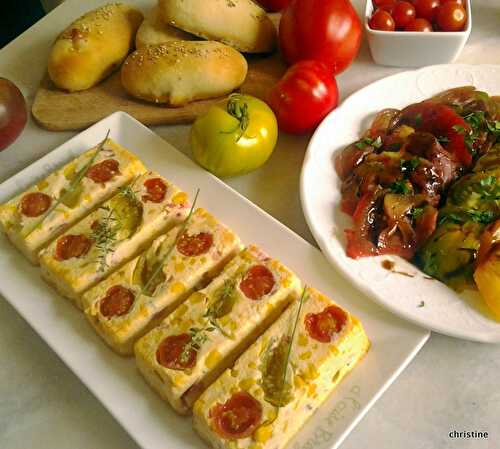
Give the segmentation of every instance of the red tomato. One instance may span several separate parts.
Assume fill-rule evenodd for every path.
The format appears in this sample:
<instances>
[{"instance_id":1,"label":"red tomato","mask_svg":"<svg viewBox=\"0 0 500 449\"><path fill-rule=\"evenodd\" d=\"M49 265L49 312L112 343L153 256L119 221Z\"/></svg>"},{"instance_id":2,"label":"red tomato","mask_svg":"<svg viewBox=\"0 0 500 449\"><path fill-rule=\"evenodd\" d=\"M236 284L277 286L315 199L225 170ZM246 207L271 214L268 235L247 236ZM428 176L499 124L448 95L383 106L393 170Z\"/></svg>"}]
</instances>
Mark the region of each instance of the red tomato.
<instances>
[{"instance_id":1,"label":"red tomato","mask_svg":"<svg viewBox=\"0 0 500 449\"><path fill-rule=\"evenodd\" d=\"M100 311L102 315L108 318L122 316L128 313L134 302L135 296L132 291L120 285L114 285L108 289L105 296L100 300Z\"/></svg>"},{"instance_id":2,"label":"red tomato","mask_svg":"<svg viewBox=\"0 0 500 449\"><path fill-rule=\"evenodd\" d=\"M0 152L16 140L23 130L27 121L27 115L25 99L19 89L10 81L4 78L0 78Z\"/></svg>"},{"instance_id":3,"label":"red tomato","mask_svg":"<svg viewBox=\"0 0 500 449\"><path fill-rule=\"evenodd\" d=\"M438 9L440 5L440 0L412 0L414 6L416 10L416 15L418 18L422 18L426 19L431 22L433 21L436 15Z\"/></svg>"},{"instance_id":4,"label":"red tomato","mask_svg":"<svg viewBox=\"0 0 500 449\"><path fill-rule=\"evenodd\" d=\"M396 4L396 0L383 0L378 2L380 3L379 4L375 6L374 4L374 9L381 9L386 11L392 14Z\"/></svg>"},{"instance_id":5,"label":"red tomato","mask_svg":"<svg viewBox=\"0 0 500 449\"><path fill-rule=\"evenodd\" d=\"M233 440L246 438L250 437L259 426L262 420L262 406L259 401L246 391L240 391L235 393L223 404L218 403L210 409L209 416L213 421L214 428L217 434L223 438Z\"/></svg>"},{"instance_id":6,"label":"red tomato","mask_svg":"<svg viewBox=\"0 0 500 449\"><path fill-rule=\"evenodd\" d=\"M338 90L336 81L326 66L317 61L301 61L291 67L271 91L268 102L276 115L280 129L289 133L300 134L314 129L329 112L338 105Z\"/></svg>"},{"instance_id":7,"label":"red tomato","mask_svg":"<svg viewBox=\"0 0 500 449\"><path fill-rule=\"evenodd\" d=\"M337 306L333 305L325 308L322 312L316 313L308 313L306 316L304 321L306 330L311 338L323 343L329 343L337 337L347 322L347 316L345 311Z\"/></svg>"},{"instance_id":8,"label":"red tomato","mask_svg":"<svg viewBox=\"0 0 500 449\"><path fill-rule=\"evenodd\" d=\"M197 352L195 348L191 346L185 347L192 342L192 337L188 334L169 335L157 346L156 356L157 362L161 365L169 369L178 370L183 370L192 368L196 365L197 357Z\"/></svg>"},{"instance_id":9,"label":"red tomato","mask_svg":"<svg viewBox=\"0 0 500 449\"><path fill-rule=\"evenodd\" d=\"M290 0L257 0L258 3L268 11L273 12L275 12L283 10L288 4Z\"/></svg>"},{"instance_id":10,"label":"red tomato","mask_svg":"<svg viewBox=\"0 0 500 449\"><path fill-rule=\"evenodd\" d=\"M252 300L258 300L272 291L275 285L275 280L271 271L263 265L255 265L247 271L239 285L240 290L245 294L245 296Z\"/></svg>"},{"instance_id":11,"label":"red tomato","mask_svg":"<svg viewBox=\"0 0 500 449\"><path fill-rule=\"evenodd\" d=\"M440 0L441 5L444 5L446 3L455 3L459 5L464 7L465 9L466 4L465 0Z\"/></svg>"},{"instance_id":12,"label":"red tomato","mask_svg":"<svg viewBox=\"0 0 500 449\"><path fill-rule=\"evenodd\" d=\"M455 32L463 30L465 24L467 19L467 15L465 9L461 6L457 4L452 2L448 2L441 6L438 10L436 18L436 21L440 29L444 31Z\"/></svg>"},{"instance_id":13,"label":"red tomato","mask_svg":"<svg viewBox=\"0 0 500 449\"><path fill-rule=\"evenodd\" d=\"M405 31L430 32L434 31L433 30L432 25L428 20L422 18L418 18L414 20L413 20L405 27Z\"/></svg>"},{"instance_id":14,"label":"red tomato","mask_svg":"<svg viewBox=\"0 0 500 449\"><path fill-rule=\"evenodd\" d=\"M180 237L178 241L176 246L178 251L185 256L190 257L195 257L207 253L213 244L213 236L211 233L203 232L193 235L188 235L185 231Z\"/></svg>"},{"instance_id":15,"label":"red tomato","mask_svg":"<svg viewBox=\"0 0 500 449\"><path fill-rule=\"evenodd\" d=\"M396 4L397 0L373 0L373 2L372 3L374 8L379 8L384 4L392 3L394 5Z\"/></svg>"},{"instance_id":16,"label":"red tomato","mask_svg":"<svg viewBox=\"0 0 500 449\"><path fill-rule=\"evenodd\" d=\"M378 9L371 17L368 23L371 29L382 31L394 31L396 27L395 22L392 16L386 10Z\"/></svg>"},{"instance_id":17,"label":"red tomato","mask_svg":"<svg viewBox=\"0 0 500 449\"><path fill-rule=\"evenodd\" d=\"M280 46L286 61L291 64L300 60L313 59L322 61L332 70L334 75L340 73L348 67L357 55L361 42L362 30L361 21L349 0L292 0L282 14L279 31Z\"/></svg>"},{"instance_id":18,"label":"red tomato","mask_svg":"<svg viewBox=\"0 0 500 449\"><path fill-rule=\"evenodd\" d=\"M401 29L405 28L411 21L415 19L416 13L414 6L410 2L406 1L399 1L394 8L392 14L396 27L396 28Z\"/></svg>"}]
</instances>

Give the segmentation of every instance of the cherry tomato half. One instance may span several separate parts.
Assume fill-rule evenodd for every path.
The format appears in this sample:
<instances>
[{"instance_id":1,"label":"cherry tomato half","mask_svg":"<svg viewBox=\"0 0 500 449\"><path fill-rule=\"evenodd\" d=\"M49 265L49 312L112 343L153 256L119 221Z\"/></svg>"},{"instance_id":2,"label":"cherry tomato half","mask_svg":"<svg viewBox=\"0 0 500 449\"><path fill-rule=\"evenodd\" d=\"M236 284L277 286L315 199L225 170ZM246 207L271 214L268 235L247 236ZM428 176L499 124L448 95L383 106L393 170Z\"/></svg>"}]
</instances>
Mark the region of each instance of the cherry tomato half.
<instances>
[{"instance_id":1,"label":"cherry tomato half","mask_svg":"<svg viewBox=\"0 0 500 449\"><path fill-rule=\"evenodd\" d=\"M441 31L455 32L463 30L465 24L467 19L467 15L465 9L461 6L453 2L449 2L442 5L438 10L436 18L436 21Z\"/></svg>"},{"instance_id":2,"label":"cherry tomato half","mask_svg":"<svg viewBox=\"0 0 500 449\"><path fill-rule=\"evenodd\" d=\"M434 20L437 13L437 9L439 8L440 4L440 0L412 0L414 6L416 10L416 17L425 19L431 22Z\"/></svg>"},{"instance_id":3,"label":"cherry tomato half","mask_svg":"<svg viewBox=\"0 0 500 449\"><path fill-rule=\"evenodd\" d=\"M382 31L394 31L396 27L395 22L392 16L386 10L378 9L372 16L369 21L369 25L371 29Z\"/></svg>"},{"instance_id":4,"label":"cherry tomato half","mask_svg":"<svg viewBox=\"0 0 500 449\"><path fill-rule=\"evenodd\" d=\"M432 24L427 20L422 18L417 18L409 23L405 28L405 31L429 32L432 32L433 30Z\"/></svg>"},{"instance_id":5,"label":"cherry tomato half","mask_svg":"<svg viewBox=\"0 0 500 449\"><path fill-rule=\"evenodd\" d=\"M410 2L406 1L399 1L395 6L393 10L392 15L397 29L404 29L411 21L415 19L416 15L416 11L414 6Z\"/></svg>"},{"instance_id":6,"label":"cherry tomato half","mask_svg":"<svg viewBox=\"0 0 500 449\"><path fill-rule=\"evenodd\" d=\"M338 105L338 90L336 81L331 72L325 65L318 61L301 61L291 67L271 91L268 102L277 117L279 128L288 133L300 134L314 129L329 112Z\"/></svg>"}]
</instances>

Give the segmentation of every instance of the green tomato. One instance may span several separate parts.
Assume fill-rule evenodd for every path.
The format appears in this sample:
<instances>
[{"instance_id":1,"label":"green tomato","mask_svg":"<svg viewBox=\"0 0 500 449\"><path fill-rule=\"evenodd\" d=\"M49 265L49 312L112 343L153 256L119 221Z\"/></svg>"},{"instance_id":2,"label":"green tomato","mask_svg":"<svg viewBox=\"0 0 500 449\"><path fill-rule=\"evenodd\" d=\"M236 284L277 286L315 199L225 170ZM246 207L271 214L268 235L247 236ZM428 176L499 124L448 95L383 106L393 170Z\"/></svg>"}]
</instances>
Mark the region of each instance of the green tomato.
<instances>
[{"instance_id":1,"label":"green tomato","mask_svg":"<svg viewBox=\"0 0 500 449\"><path fill-rule=\"evenodd\" d=\"M212 106L206 114L198 118L191 129L191 147L194 159L202 166L220 178L241 175L252 171L263 165L271 155L276 145L278 134L277 120L273 112L265 102L249 95L233 94L226 99Z\"/></svg>"}]
</instances>

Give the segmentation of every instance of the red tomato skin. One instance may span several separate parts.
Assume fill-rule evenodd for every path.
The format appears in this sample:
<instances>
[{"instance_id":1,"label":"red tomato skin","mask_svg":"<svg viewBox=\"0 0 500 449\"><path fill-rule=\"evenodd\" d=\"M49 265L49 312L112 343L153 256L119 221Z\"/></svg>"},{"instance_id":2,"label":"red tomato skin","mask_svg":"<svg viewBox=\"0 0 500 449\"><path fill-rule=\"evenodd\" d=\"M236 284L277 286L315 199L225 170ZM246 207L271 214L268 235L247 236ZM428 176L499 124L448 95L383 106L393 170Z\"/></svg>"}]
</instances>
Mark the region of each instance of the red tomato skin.
<instances>
[{"instance_id":1,"label":"red tomato skin","mask_svg":"<svg viewBox=\"0 0 500 449\"><path fill-rule=\"evenodd\" d=\"M0 110L0 151L4 150L14 142L25 128L27 121L27 112L25 99L18 87L10 81L4 78L0 77L0 103L3 107Z\"/></svg>"},{"instance_id":2,"label":"red tomato skin","mask_svg":"<svg viewBox=\"0 0 500 449\"><path fill-rule=\"evenodd\" d=\"M283 10L288 4L290 0L257 0L257 1L266 11L273 12L277 12Z\"/></svg>"},{"instance_id":3,"label":"red tomato skin","mask_svg":"<svg viewBox=\"0 0 500 449\"><path fill-rule=\"evenodd\" d=\"M416 18L416 12L414 6L410 2L406 1L399 1L394 8L392 14L397 29L403 29L410 22Z\"/></svg>"},{"instance_id":4,"label":"red tomato skin","mask_svg":"<svg viewBox=\"0 0 500 449\"><path fill-rule=\"evenodd\" d=\"M390 13L382 9L378 9L371 17L368 23L370 28L374 30L383 31L395 31L396 25L394 20Z\"/></svg>"},{"instance_id":5,"label":"red tomato skin","mask_svg":"<svg viewBox=\"0 0 500 449\"><path fill-rule=\"evenodd\" d=\"M447 3L454 3L459 5L465 8L466 6L466 1L464 0L440 0L441 5L443 5Z\"/></svg>"},{"instance_id":6,"label":"red tomato skin","mask_svg":"<svg viewBox=\"0 0 500 449\"><path fill-rule=\"evenodd\" d=\"M438 9L440 5L440 0L412 0L414 6L416 10L416 18L423 18L431 22L435 19Z\"/></svg>"},{"instance_id":7,"label":"red tomato skin","mask_svg":"<svg viewBox=\"0 0 500 449\"><path fill-rule=\"evenodd\" d=\"M280 47L286 61L291 64L301 60L312 59L324 62L332 71L334 75L342 72L349 66L357 55L361 44L362 30L361 21L349 0L291 0L288 6L283 12L279 28Z\"/></svg>"},{"instance_id":8,"label":"red tomato skin","mask_svg":"<svg viewBox=\"0 0 500 449\"><path fill-rule=\"evenodd\" d=\"M387 11L391 16L393 12L396 5L396 0L382 0L381 2L380 0L378 5L374 5L374 11L377 9L381 9Z\"/></svg>"},{"instance_id":9,"label":"red tomato skin","mask_svg":"<svg viewBox=\"0 0 500 449\"><path fill-rule=\"evenodd\" d=\"M432 24L427 20L422 18L417 18L417 19L410 21L406 27L405 26L405 31L427 32L432 32L433 30Z\"/></svg>"},{"instance_id":10,"label":"red tomato skin","mask_svg":"<svg viewBox=\"0 0 500 449\"><path fill-rule=\"evenodd\" d=\"M280 129L290 134L303 134L315 128L331 110L338 105L338 87L335 79L326 66L317 61L302 61L289 68L283 78L275 85L270 94L268 103L276 115Z\"/></svg>"},{"instance_id":11,"label":"red tomato skin","mask_svg":"<svg viewBox=\"0 0 500 449\"><path fill-rule=\"evenodd\" d=\"M467 14L465 10L462 6L452 2L448 2L440 7L437 12L436 19L437 24L440 30L450 32L455 32L462 31L464 27L467 20Z\"/></svg>"}]
</instances>

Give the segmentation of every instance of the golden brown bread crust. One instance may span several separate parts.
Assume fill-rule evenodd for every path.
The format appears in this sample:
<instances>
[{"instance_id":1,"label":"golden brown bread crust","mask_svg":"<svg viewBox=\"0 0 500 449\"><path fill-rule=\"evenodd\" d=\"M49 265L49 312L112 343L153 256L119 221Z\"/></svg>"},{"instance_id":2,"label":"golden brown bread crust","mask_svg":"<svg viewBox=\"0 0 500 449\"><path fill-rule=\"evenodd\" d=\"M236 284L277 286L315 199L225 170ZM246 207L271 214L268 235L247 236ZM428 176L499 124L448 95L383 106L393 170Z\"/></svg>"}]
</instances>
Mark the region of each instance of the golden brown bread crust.
<instances>
[{"instance_id":1,"label":"golden brown bread crust","mask_svg":"<svg viewBox=\"0 0 500 449\"><path fill-rule=\"evenodd\" d=\"M242 52L253 53L264 53L274 51L276 44L276 30L271 20L263 9L251 0L159 0L158 4L161 18L164 22L200 37L225 43Z\"/></svg>"},{"instance_id":2,"label":"golden brown bread crust","mask_svg":"<svg viewBox=\"0 0 500 449\"><path fill-rule=\"evenodd\" d=\"M156 6L144 20L138 30L135 41L136 48L138 49L147 45L155 45L172 41L187 40L193 40L198 39L193 35L172 26L164 23L159 16L159 12Z\"/></svg>"},{"instance_id":3,"label":"golden brown bread crust","mask_svg":"<svg viewBox=\"0 0 500 449\"><path fill-rule=\"evenodd\" d=\"M241 54L229 46L213 41L174 41L168 43L144 47L137 50L128 57L122 67L121 76L122 84L129 94L137 98L156 103L164 103L174 106L180 106L196 100L218 97L229 93L240 86L245 81L247 70L247 62Z\"/></svg>"},{"instance_id":4,"label":"golden brown bread crust","mask_svg":"<svg viewBox=\"0 0 500 449\"><path fill-rule=\"evenodd\" d=\"M119 67L132 48L136 32L143 18L142 13L136 9L120 3L116 3L103 6L87 13L68 26L59 36L54 44L49 59L48 66L49 76L57 87L70 91L78 91L87 89L95 85Z\"/></svg>"}]
</instances>

